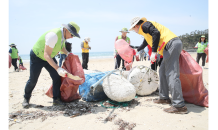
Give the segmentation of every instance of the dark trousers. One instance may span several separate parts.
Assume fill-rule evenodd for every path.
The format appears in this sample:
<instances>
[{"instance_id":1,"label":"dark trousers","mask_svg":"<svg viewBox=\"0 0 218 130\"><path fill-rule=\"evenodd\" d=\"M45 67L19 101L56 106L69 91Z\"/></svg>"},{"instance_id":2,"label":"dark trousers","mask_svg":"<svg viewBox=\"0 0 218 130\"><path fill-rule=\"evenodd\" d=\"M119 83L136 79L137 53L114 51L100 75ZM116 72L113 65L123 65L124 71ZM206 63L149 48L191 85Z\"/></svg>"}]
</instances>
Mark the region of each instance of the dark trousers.
<instances>
[{"instance_id":1,"label":"dark trousers","mask_svg":"<svg viewBox=\"0 0 218 130\"><path fill-rule=\"evenodd\" d=\"M14 66L14 70L18 69L17 62L17 57L16 59L12 59L12 65Z\"/></svg>"},{"instance_id":2,"label":"dark trousers","mask_svg":"<svg viewBox=\"0 0 218 130\"><path fill-rule=\"evenodd\" d=\"M197 56L196 61L199 65L199 61L202 56L202 66L205 66L206 54L207 53L197 53Z\"/></svg>"},{"instance_id":3,"label":"dark trousers","mask_svg":"<svg viewBox=\"0 0 218 130\"><path fill-rule=\"evenodd\" d=\"M65 58L68 56L65 54L60 54L59 65L60 68L62 65L62 61L66 59Z\"/></svg>"},{"instance_id":4,"label":"dark trousers","mask_svg":"<svg viewBox=\"0 0 218 130\"><path fill-rule=\"evenodd\" d=\"M88 69L89 55L89 53L82 53L82 65L83 69Z\"/></svg>"},{"instance_id":5,"label":"dark trousers","mask_svg":"<svg viewBox=\"0 0 218 130\"><path fill-rule=\"evenodd\" d=\"M117 54L116 57L115 69L119 68L120 67L120 63L122 59L122 68L126 68L124 66L124 60L119 56L121 55Z\"/></svg>"},{"instance_id":6,"label":"dark trousers","mask_svg":"<svg viewBox=\"0 0 218 130\"><path fill-rule=\"evenodd\" d=\"M43 67L48 71L52 79L53 87L53 99L61 98L60 97L60 92L61 80L59 74L57 72L48 62L43 60L36 56L32 50L30 52L30 76L25 87L25 91L24 98L29 99L30 99L31 95L32 92L35 87L36 83L37 83L38 79L39 76ZM55 57L53 59L56 64L57 64Z\"/></svg>"},{"instance_id":7,"label":"dark trousers","mask_svg":"<svg viewBox=\"0 0 218 130\"><path fill-rule=\"evenodd\" d=\"M157 70L157 66L159 66L160 68L161 63L163 59L164 58L160 58L160 61L158 63L157 61L152 64L151 65L151 69L156 71Z\"/></svg>"}]
</instances>

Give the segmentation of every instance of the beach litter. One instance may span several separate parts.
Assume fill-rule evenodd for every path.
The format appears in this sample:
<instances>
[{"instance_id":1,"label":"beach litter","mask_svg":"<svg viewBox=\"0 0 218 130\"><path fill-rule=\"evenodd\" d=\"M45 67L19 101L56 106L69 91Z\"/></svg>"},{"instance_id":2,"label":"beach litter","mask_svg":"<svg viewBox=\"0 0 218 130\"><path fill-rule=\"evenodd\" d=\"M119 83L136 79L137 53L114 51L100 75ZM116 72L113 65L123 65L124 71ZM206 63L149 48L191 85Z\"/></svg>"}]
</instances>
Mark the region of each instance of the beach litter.
<instances>
[{"instance_id":1,"label":"beach litter","mask_svg":"<svg viewBox=\"0 0 218 130\"><path fill-rule=\"evenodd\" d=\"M136 123L130 123L119 118L119 119L114 122L114 124L119 126L119 130L125 130L126 127L128 130L132 130L136 125Z\"/></svg>"}]
</instances>

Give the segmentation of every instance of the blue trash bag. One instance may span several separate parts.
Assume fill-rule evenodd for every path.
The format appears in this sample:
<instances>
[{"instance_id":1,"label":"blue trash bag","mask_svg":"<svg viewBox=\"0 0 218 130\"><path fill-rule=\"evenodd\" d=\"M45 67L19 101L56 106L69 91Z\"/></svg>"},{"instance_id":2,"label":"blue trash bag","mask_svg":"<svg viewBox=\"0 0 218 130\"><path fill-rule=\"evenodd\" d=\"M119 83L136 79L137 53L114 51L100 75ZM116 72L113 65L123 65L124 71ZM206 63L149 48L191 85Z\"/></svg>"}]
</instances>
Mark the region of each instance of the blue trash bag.
<instances>
[{"instance_id":1,"label":"blue trash bag","mask_svg":"<svg viewBox=\"0 0 218 130\"><path fill-rule=\"evenodd\" d=\"M87 101L99 101L103 100L108 99L108 98L104 92L102 87L103 81L98 85L94 88L91 88L91 84L92 85L98 81L104 76L111 71L106 71L108 72L101 72L85 74L85 82L81 85L79 87L79 93L82 98L82 100Z\"/></svg>"}]
</instances>

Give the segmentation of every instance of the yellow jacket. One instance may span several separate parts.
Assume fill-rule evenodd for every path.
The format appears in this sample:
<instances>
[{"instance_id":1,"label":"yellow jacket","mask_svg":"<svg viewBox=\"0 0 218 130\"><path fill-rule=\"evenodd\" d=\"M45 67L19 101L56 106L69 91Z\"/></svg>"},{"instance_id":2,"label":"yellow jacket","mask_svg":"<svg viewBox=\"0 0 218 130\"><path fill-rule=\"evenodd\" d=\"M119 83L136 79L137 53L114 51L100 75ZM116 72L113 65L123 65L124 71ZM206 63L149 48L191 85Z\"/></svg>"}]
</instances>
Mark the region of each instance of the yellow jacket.
<instances>
[{"instance_id":1,"label":"yellow jacket","mask_svg":"<svg viewBox=\"0 0 218 130\"><path fill-rule=\"evenodd\" d=\"M158 23L153 21L148 21L151 22L160 33L160 40L158 46L157 53L159 49L163 42L165 42L164 46L162 48L159 52L159 54L163 55L163 51L167 43L172 39L178 36L176 36L176 35L167 28L164 26ZM139 28L138 34L143 35L148 44L152 47L152 36L150 34L146 33L144 33L142 29L142 25L146 22L147 22L147 20L143 22Z\"/></svg>"}]
</instances>

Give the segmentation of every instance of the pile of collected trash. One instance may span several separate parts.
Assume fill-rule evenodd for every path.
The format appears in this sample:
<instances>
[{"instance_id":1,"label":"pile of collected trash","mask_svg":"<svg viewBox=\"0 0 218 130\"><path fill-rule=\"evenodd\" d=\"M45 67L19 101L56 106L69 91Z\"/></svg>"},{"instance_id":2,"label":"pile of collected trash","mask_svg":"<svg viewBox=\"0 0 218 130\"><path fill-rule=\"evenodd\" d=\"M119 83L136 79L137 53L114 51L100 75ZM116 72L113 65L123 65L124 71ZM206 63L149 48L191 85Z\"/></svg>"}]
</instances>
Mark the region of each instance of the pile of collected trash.
<instances>
[{"instance_id":1,"label":"pile of collected trash","mask_svg":"<svg viewBox=\"0 0 218 130\"><path fill-rule=\"evenodd\" d=\"M79 93L82 98L82 100L87 101L100 101L105 100L109 98L111 100L119 103L120 102L126 102L130 101L135 98L136 94L142 96L149 95L156 91L159 85L158 84L159 79L156 71L151 70L150 68L142 65L138 66L136 66L129 71L124 71L116 70L104 72L94 71L90 70L86 70L84 71L85 75L85 82L81 85L79 87Z\"/></svg>"}]
</instances>

